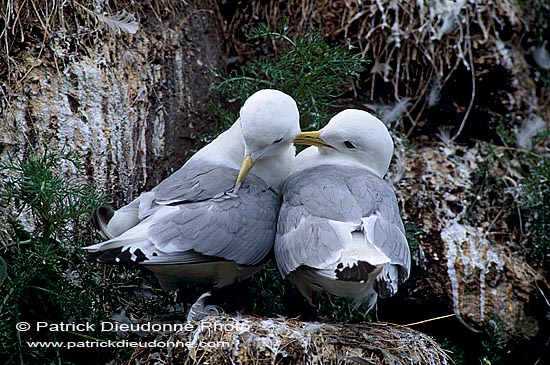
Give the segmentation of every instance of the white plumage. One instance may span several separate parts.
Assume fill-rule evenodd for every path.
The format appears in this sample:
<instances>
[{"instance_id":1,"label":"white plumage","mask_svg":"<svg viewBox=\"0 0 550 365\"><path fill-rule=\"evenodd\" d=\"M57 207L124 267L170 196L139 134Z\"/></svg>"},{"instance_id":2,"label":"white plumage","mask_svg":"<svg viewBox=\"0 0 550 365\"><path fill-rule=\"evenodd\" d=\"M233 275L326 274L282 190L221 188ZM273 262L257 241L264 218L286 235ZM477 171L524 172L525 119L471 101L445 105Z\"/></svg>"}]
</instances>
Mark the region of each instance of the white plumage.
<instances>
[{"instance_id":1,"label":"white plumage","mask_svg":"<svg viewBox=\"0 0 550 365\"><path fill-rule=\"evenodd\" d=\"M273 244L282 185L290 170L295 151L291 141L299 132L299 114L295 101L289 96L277 90L261 90L251 96L243 105L239 118L232 127L191 157L181 168L150 191L142 194L129 204L116 211L103 207L96 212L95 219L107 241L84 248L90 251L90 259L106 263L137 262L154 271L164 289L173 289L180 280L209 283L221 287L251 275L261 268Z\"/></svg>"},{"instance_id":2,"label":"white plumage","mask_svg":"<svg viewBox=\"0 0 550 365\"><path fill-rule=\"evenodd\" d=\"M297 156L292 171L283 187L283 202L279 215L275 245L275 256L281 273L295 283L302 294L310 301L313 291L325 291L334 295L353 299L356 307L366 302L369 310L376 302L377 296L387 297L396 293L398 285L408 278L410 267L410 254L395 195L390 185L383 180L393 155L393 142L384 124L375 117L364 111L349 109L338 114L318 133L300 141L319 147L309 147Z\"/></svg>"}]
</instances>

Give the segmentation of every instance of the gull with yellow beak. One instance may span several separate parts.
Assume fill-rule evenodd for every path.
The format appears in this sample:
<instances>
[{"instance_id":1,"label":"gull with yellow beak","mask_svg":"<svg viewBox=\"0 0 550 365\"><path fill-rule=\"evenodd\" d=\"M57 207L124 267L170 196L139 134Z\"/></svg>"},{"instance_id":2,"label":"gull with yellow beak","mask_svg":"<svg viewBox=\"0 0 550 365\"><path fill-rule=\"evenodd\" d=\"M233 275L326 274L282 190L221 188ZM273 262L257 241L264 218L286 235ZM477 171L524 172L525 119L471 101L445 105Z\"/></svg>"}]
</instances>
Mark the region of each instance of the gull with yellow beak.
<instances>
[{"instance_id":1,"label":"gull with yellow beak","mask_svg":"<svg viewBox=\"0 0 550 365\"><path fill-rule=\"evenodd\" d=\"M391 186L383 180L393 155L393 143L386 127L381 121L365 111L350 109L338 113L321 131L301 134L296 140L314 146L306 149L296 156L293 169L286 181L283 190L283 201L279 214L274 250L278 267L283 276L288 277L312 304L312 292L323 291L338 296L353 299L356 308L365 302L369 311L376 302L378 296L387 297L395 294L399 284L408 278L410 269L410 253L395 194Z\"/></svg>"},{"instance_id":2,"label":"gull with yellow beak","mask_svg":"<svg viewBox=\"0 0 550 365\"><path fill-rule=\"evenodd\" d=\"M208 283L218 288L250 276L261 269L274 241L282 185L290 170L295 154L293 138L300 138L299 114L295 101L288 95L276 90L259 90L247 99L240 111L240 116L233 126L195 154L177 171L150 191L142 194L129 204L115 211L104 206L94 213L94 220L107 241L84 248L90 252L89 258L101 263L115 263L136 262L153 271L164 289L175 289L181 281Z\"/></svg>"}]
</instances>

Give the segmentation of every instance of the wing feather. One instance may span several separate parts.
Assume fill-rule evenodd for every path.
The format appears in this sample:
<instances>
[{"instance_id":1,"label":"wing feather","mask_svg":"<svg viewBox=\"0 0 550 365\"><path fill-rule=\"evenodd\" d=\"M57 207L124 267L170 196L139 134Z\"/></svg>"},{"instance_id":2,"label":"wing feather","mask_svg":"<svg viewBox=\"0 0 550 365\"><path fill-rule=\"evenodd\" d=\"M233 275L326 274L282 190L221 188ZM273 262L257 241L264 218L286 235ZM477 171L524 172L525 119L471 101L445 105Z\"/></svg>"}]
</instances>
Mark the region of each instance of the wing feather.
<instances>
[{"instance_id":1,"label":"wing feather","mask_svg":"<svg viewBox=\"0 0 550 365\"><path fill-rule=\"evenodd\" d=\"M144 215L144 219L136 225L120 235L102 243L87 247L92 252L114 249L133 252L137 250L145 255L144 264L172 264L204 261L206 256L209 261L214 257L225 260L231 260L240 265L255 265L261 262L272 248L276 230L276 221L280 203L279 195L269 188L263 180L249 173L238 194L225 194L223 189L232 190L238 171L233 169L216 167L212 168L204 167L208 177L197 183L200 174L195 174L186 180L177 183L172 177L185 178L182 174L176 173L152 190L155 199L148 203L152 207Z\"/></svg>"},{"instance_id":2,"label":"wing feather","mask_svg":"<svg viewBox=\"0 0 550 365\"><path fill-rule=\"evenodd\" d=\"M362 261L368 262L369 253L374 249L390 263L399 267L402 274L400 279L404 280L408 275L410 268L410 254L395 195L391 187L385 181L368 171L346 166L336 166L320 165L289 176L283 189L283 203L280 210L275 247L275 253L281 274L287 275L301 266L305 266L321 270L334 269L340 263L346 263L352 267L354 262L358 266L361 261L356 252L354 258L350 259L349 252L364 249ZM354 233L362 232L365 242L363 247L351 238ZM383 259L371 258L380 263Z\"/></svg>"},{"instance_id":3,"label":"wing feather","mask_svg":"<svg viewBox=\"0 0 550 365\"><path fill-rule=\"evenodd\" d=\"M199 159L189 161L181 168L164 180L151 191L154 195L154 199L157 204L170 204L180 202L196 202L211 199L222 193L232 189L238 174L237 170L223 166L209 164Z\"/></svg>"}]
</instances>

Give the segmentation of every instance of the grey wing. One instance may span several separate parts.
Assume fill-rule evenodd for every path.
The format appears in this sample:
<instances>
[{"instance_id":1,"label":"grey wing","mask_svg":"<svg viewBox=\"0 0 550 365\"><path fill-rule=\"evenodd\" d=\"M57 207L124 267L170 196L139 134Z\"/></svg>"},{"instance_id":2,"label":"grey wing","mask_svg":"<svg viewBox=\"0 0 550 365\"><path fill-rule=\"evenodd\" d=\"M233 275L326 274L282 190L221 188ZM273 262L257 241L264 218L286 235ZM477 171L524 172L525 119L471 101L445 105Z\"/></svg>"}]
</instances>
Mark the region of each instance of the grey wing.
<instances>
[{"instance_id":1,"label":"grey wing","mask_svg":"<svg viewBox=\"0 0 550 365\"><path fill-rule=\"evenodd\" d=\"M290 207L302 207L305 214L316 216L323 218L342 221L357 220L361 215L363 209L357 197L351 194L348 188L347 178L341 175L340 171L334 167L324 168L314 167L289 176L285 182L283 192L284 204ZM364 200L368 200L373 198L372 194L366 190Z\"/></svg>"},{"instance_id":2,"label":"grey wing","mask_svg":"<svg viewBox=\"0 0 550 365\"><path fill-rule=\"evenodd\" d=\"M410 255L394 192L389 185L381 179L367 171L362 171L350 167L318 166L289 176L283 190L283 202L280 212L275 247L275 253L280 270L285 275L302 265L324 270L346 256L344 251L349 243L353 241L352 232L363 232L380 252L389 258L393 264L399 266L403 281L408 275L410 264Z\"/></svg>"},{"instance_id":3,"label":"grey wing","mask_svg":"<svg viewBox=\"0 0 550 365\"><path fill-rule=\"evenodd\" d=\"M309 215L307 211L304 207L296 206L290 206L283 203L279 215L277 226L277 234L275 240L275 256L278 267L282 274L286 276L299 267L303 265L319 269L325 269L338 260L344 247L343 242L339 236L340 232L325 219Z\"/></svg>"},{"instance_id":4,"label":"grey wing","mask_svg":"<svg viewBox=\"0 0 550 365\"><path fill-rule=\"evenodd\" d=\"M393 266L398 268L398 272L399 282L403 282L409 277L411 262L410 251L406 236L405 229L400 215L398 203L394 192L391 186L385 181L367 172L365 173L356 175L350 178L350 190L354 195L361 196L365 188L369 190L373 195L374 201L370 199L360 199L359 203L363 208L363 222L368 219L373 221L372 241L380 251L390 259ZM368 183L361 186L361 181L368 181Z\"/></svg>"},{"instance_id":5,"label":"grey wing","mask_svg":"<svg viewBox=\"0 0 550 365\"><path fill-rule=\"evenodd\" d=\"M237 170L198 160L190 160L181 168L163 181L150 191L143 193L129 204L115 211L110 210L107 217L102 216L100 212L95 213L97 224L105 238L112 238L120 235L156 213L158 209L165 205L186 202L204 201L224 194L233 188L238 174Z\"/></svg>"},{"instance_id":6,"label":"grey wing","mask_svg":"<svg viewBox=\"0 0 550 365\"><path fill-rule=\"evenodd\" d=\"M241 187L237 195L225 195L218 198L195 202L173 203L159 207L152 215L121 235L105 242L88 247L92 251L116 250L146 264L167 264L192 263L224 259L233 261L241 265L254 265L259 263L269 252L273 244L280 201L278 195L273 191L260 178L250 175Z\"/></svg>"},{"instance_id":7,"label":"grey wing","mask_svg":"<svg viewBox=\"0 0 550 365\"><path fill-rule=\"evenodd\" d=\"M383 218L379 223L386 236L386 240L380 242L378 246L382 252L386 254L399 269L399 282L402 283L409 277L411 264L411 256L409 247L403 222L399 214L399 210L397 200L393 191L391 191L386 202L391 202L387 213L384 212L385 204L381 204L380 212Z\"/></svg>"},{"instance_id":8,"label":"grey wing","mask_svg":"<svg viewBox=\"0 0 550 365\"><path fill-rule=\"evenodd\" d=\"M312 168L291 175L287 178L283 190L283 201L279 215L275 245L275 254L278 266L282 274L286 275L303 265L318 269L326 269L339 260L345 247L347 239L351 239L349 225L360 225L362 208L354 197L350 194L344 177L332 168L326 169Z\"/></svg>"},{"instance_id":9,"label":"grey wing","mask_svg":"<svg viewBox=\"0 0 550 365\"><path fill-rule=\"evenodd\" d=\"M259 263L269 252L273 244L276 227L276 221L280 203L278 195L267 187L263 181L255 177L250 176L240 189L237 196L226 196L202 202L189 203L180 205L178 214L173 215L168 221L160 222L152 226L149 232L156 242L158 249L169 253L175 257L188 250L193 250L202 254L234 261L242 265L254 265ZM161 257L149 261L152 263L161 261Z\"/></svg>"},{"instance_id":10,"label":"grey wing","mask_svg":"<svg viewBox=\"0 0 550 365\"><path fill-rule=\"evenodd\" d=\"M213 198L221 194L230 190L234 187L238 173L235 169L222 166L209 164L199 160L191 160L180 169L164 180L151 191L154 195L154 201L158 204L171 204L175 202L194 201L200 201Z\"/></svg>"}]
</instances>

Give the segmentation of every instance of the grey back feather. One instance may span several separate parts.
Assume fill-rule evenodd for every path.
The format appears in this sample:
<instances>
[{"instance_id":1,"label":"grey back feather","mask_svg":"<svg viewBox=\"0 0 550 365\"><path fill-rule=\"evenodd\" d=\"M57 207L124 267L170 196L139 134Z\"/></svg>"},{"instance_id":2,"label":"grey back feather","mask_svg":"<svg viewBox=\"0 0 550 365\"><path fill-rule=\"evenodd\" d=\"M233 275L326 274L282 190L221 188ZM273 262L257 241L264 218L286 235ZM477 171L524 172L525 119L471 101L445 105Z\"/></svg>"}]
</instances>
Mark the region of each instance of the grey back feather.
<instances>
[{"instance_id":1,"label":"grey back feather","mask_svg":"<svg viewBox=\"0 0 550 365\"><path fill-rule=\"evenodd\" d=\"M231 190L234 186L238 172L234 169L217 165L206 164L200 160L191 160L181 168L163 181L151 191L154 195L157 204L169 204L175 202L194 202L201 201L213 198L221 193Z\"/></svg>"},{"instance_id":2,"label":"grey back feather","mask_svg":"<svg viewBox=\"0 0 550 365\"><path fill-rule=\"evenodd\" d=\"M140 223L120 235L102 243L88 247L93 251L116 249L133 252L138 249L145 257L143 264L158 265L212 261L214 259L231 260L240 265L255 265L261 262L272 248L276 230L276 222L280 204L280 195L269 188L266 182L253 174L247 175L238 193L233 195L232 191L238 174L238 170L227 167L206 164L202 161L190 161L184 169L180 169L149 192L142 194L139 198L139 215Z\"/></svg>"},{"instance_id":3,"label":"grey back feather","mask_svg":"<svg viewBox=\"0 0 550 365\"><path fill-rule=\"evenodd\" d=\"M287 275L302 265L323 270L324 264L336 260L343 243L338 240L336 231L330 221L337 221L360 225L363 219L376 213L380 218L375 225L374 240L377 247L399 267L401 281L407 279L410 268L410 254L403 224L400 217L396 198L391 186L382 179L368 171L348 166L320 165L292 174L287 178L283 190L283 201L279 215L275 248L277 263L283 275Z\"/></svg>"},{"instance_id":4,"label":"grey back feather","mask_svg":"<svg viewBox=\"0 0 550 365\"><path fill-rule=\"evenodd\" d=\"M272 246L275 236L277 215L280 202L278 194L268 188L264 181L250 174L236 196L232 195L226 195L202 201L175 203L170 203L178 207L178 211L161 221L155 222L150 226L148 235L153 244L162 252L169 248L170 257L189 250L193 250L205 255L214 256L233 261L242 265L254 265L259 263L268 253ZM162 255L149 261L157 263L162 259Z\"/></svg>"}]
</instances>

